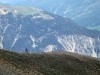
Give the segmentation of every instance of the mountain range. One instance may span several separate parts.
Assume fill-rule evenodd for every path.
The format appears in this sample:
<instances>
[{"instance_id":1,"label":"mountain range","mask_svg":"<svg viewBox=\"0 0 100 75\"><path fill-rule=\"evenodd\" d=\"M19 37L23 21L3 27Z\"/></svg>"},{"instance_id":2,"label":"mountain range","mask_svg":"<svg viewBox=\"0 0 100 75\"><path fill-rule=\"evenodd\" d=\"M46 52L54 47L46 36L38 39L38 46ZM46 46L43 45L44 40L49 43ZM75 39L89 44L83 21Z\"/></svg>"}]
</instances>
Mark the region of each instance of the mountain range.
<instances>
[{"instance_id":1,"label":"mountain range","mask_svg":"<svg viewBox=\"0 0 100 75\"><path fill-rule=\"evenodd\" d=\"M8 2L9 4L21 6L32 6L37 8L42 9L51 13L62 16L66 18L70 18L77 22L78 24L79 25L80 25L89 29L96 30L94 29L99 30L100 30L100 19L99 15L100 11L100 0L41 0L43 1L39 0L20 0L14 1L12 0Z\"/></svg>"},{"instance_id":2,"label":"mountain range","mask_svg":"<svg viewBox=\"0 0 100 75\"><path fill-rule=\"evenodd\" d=\"M66 51L69 52L77 53L90 56L96 57L100 57L100 36L99 38L100 33L99 31L91 30L78 26L74 21L68 18L64 18L60 16L56 15L50 13L37 8L32 7L16 6L7 5L1 4L0 7L0 47L1 49L5 49L20 52L24 52L26 48L30 51L29 52L39 53L44 52Z\"/></svg>"}]
</instances>

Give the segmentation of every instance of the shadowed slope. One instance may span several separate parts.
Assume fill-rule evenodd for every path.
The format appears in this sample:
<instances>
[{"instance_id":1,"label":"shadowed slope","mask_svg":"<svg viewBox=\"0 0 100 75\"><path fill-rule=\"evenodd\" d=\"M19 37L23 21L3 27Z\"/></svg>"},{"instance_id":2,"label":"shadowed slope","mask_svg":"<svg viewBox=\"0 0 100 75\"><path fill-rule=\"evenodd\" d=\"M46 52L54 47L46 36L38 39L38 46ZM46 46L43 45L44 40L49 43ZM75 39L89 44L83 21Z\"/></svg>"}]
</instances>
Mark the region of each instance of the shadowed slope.
<instances>
[{"instance_id":1,"label":"shadowed slope","mask_svg":"<svg viewBox=\"0 0 100 75\"><path fill-rule=\"evenodd\" d=\"M61 52L63 53L55 53L39 54L20 54L12 52L11 52L0 50L0 75L15 75L13 74L18 75L99 75L100 73L100 61L94 58L87 57L74 54L65 53Z\"/></svg>"}]
</instances>

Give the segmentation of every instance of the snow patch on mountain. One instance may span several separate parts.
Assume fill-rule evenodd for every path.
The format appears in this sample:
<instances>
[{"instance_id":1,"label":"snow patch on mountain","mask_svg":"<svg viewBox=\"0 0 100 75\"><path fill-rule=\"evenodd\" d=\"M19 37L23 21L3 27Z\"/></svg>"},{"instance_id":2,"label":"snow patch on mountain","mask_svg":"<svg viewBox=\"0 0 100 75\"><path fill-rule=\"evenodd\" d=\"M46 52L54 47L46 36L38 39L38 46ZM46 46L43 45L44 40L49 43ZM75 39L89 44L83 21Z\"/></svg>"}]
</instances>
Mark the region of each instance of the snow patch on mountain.
<instances>
[{"instance_id":1,"label":"snow patch on mountain","mask_svg":"<svg viewBox=\"0 0 100 75\"><path fill-rule=\"evenodd\" d=\"M44 52L50 52L55 51L53 50L57 47L54 45L50 45L46 46L46 48L44 50Z\"/></svg>"},{"instance_id":2,"label":"snow patch on mountain","mask_svg":"<svg viewBox=\"0 0 100 75\"><path fill-rule=\"evenodd\" d=\"M35 43L35 39L31 34L30 37L32 42L33 42L32 46L34 49L37 45Z\"/></svg>"},{"instance_id":3,"label":"snow patch on mountain","mask_svg":"<svg viewBox=\"0 0 100 75\"><path fill-rule=\"evenodd\" d=\"M22 25L20 25L18 29L20 32L22 29Z\"/></svg>"},{"instance_id":4,"label":"snow patch on mountain","mask_svg":"<svg viewBox=\"0 0 100 75\"><path fill-rule=\"evenodd\" d=\"M12 48L14 46L17 41L21 36L22 35L17 34L11 46Z\"/></svg>"},{"instance_id":5,"label":"snow patch on mountain","mask_svg":"<svg viewBox=\"0 0 100 75\"><path fill-rule=\"evenodd\" d=\"M5 33L7 29L10 25L9 24L5 26L4 28L3 35Z\"/></svg>"},{"instance_id":6,"label":"snow patch on mountain","mask_svg":"<svg viewBox=\"0 0 100 75\"><path fill-rule=\"evenodd\" d=\"M9 13L9 11L5 8L0 8L0 13L1 15L5 15Z\"/></svg>"},{"instance_id":7,"label":"snow patch on mountain","mask_svg":"<svg viewBox=\"0 0 100 75\"><path fill-rule=\"evenodd\" d=\"M18 13L18 11L16 10L14 10L14 13Z\"/></svg>"},{"instance_id":8,"label":"snow patch on mountain","mask_svg":"<svg viewBox=\"0 0 100 75\"><path fill-rule=\"evenodd\" d=\"M0 49L3 49L3 38L4 37L0 36Z\"/></svg>"},{"instance_id":9,"label":"snow patch on mountain","mask_svg":"<svg viewBox=\"0 0 100 75\"><path fill-rule=\"evenodd\" d=\"M94 46L95 48L95 40L93 38L82 35L80 36L76 35L72 35L66 36L67 35L63 35L58 37L58 42L63 46L65 51L71 52L75 52L81 54L87 55L95 57L97 57L97 56Z\"/></svg>"},{"instance_id":10,"label":"snow patch on mountain","mask_svg":"<svg viewBox=\"0 0 100 75\"><path fill-rule=\"evenodd\" d=\"M74 52L75 52L75 49L76 43L73 36L67 36L69 37L65 36L61 36L63 37L58 37L58 42L64 47L65 51Z\"/></svg>"}]
</instances>

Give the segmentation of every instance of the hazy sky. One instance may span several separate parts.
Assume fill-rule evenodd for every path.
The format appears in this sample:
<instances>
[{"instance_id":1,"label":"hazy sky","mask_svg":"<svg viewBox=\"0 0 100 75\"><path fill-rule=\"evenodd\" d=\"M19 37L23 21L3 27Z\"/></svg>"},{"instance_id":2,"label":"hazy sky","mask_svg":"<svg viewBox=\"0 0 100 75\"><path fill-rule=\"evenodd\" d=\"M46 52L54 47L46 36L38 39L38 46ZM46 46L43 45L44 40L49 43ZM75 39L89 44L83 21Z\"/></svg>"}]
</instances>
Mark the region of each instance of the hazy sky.
<instances>
[{"instance_id":1,"label":"hazy sky","mask_svg":"<svg viewBox=\"0 0 100 75\"><path fill-rule=\"evenodd\" d=\"M0 0L1 3L8 3L14 1L12 0Z\"/></svg>"},{"instance_id":2,"label":"hazy sky","mask_svg":"<svg viewBox=\"0 0 100 75\"><path fill-rule=\"evenodd\" d=\"M15 2L13 3L23 1L25 0L0 0L0 3L10 3Z\"/></svg>"}]
</instances>

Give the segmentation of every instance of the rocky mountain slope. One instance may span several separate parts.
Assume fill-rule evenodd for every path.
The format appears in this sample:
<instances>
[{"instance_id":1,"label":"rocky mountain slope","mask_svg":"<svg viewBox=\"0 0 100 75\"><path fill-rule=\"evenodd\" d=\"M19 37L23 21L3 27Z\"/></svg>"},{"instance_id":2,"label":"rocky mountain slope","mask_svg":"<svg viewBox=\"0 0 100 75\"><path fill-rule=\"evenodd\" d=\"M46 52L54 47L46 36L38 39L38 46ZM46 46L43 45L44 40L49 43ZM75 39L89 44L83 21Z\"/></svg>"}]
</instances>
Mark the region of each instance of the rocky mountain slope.
<instances>
[{"instance_id":1,"label":"rocky mountain slope","mask_svg":"<svg viewBox=\"0 0 100 75\"><path fill-rule=\"evenodd\" d=\"M55 15L49 13L40 9L35 8L31 7L25 7L5 5L0 5L0 46L1 50L2 48L19 52L24 52L26 47L30 52L43 52L60 51L65 51L77 53L91 56L96 57L100 57L100 37L99 39L100 32L94 30L94 31L83 28L79 26L77 26L77 24L73 22L73 20L65 18Z\"/></svg>"},{"instance_id":2,"label":"rocky mountain slope","mask_svg":"<svg viewBox=\"0 0 100 75\"><path fill-rule=\"evenodd\" d=\"M23 54L12 52L7 51L3 50L0 50L0 75L99 75L100 73L100 59L97 59L84 56L70 53L63 52L42 54Z\"/></svg>"}]
</instances>

